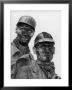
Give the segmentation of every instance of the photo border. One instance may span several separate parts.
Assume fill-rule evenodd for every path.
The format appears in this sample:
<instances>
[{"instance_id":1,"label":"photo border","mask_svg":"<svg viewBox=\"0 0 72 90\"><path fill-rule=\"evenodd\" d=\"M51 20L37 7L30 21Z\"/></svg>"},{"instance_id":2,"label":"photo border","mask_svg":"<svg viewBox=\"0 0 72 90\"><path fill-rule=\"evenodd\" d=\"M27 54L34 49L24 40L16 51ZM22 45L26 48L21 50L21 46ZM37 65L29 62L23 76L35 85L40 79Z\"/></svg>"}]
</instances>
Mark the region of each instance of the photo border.
<instances>
[{"instance_id":1,"label":"photo border","mask_svg":"<svg viewBox=\"0 0 72 90\"><path fill-rule=\"evenodd\" d=\"M25 3L23 4L27 3L25 4L44 4L42 3L47 4L53 4L51 3L55 4L59 4L62 3L60 4L68 3L69 5L69 45L71 48L71 44L70 41L72 36L71 35L71 31L72 27L71 22L72 24L72 16L71 18L72 14L71 12L72 10L72 1L70 0L33 0L35 1L31 0L7 0L9 1L5 0L1 0L0 3L0 88L5 88L4 85L4 5L5 3L12 4L13 3L14 4L18 3L19 4L23 3L21 4ZM71 78L70 81L71 83ZM70 57L70 55L68 56ZM69 59L70 59L71 58L69 58Z\"/></svg>"}]
</instances>

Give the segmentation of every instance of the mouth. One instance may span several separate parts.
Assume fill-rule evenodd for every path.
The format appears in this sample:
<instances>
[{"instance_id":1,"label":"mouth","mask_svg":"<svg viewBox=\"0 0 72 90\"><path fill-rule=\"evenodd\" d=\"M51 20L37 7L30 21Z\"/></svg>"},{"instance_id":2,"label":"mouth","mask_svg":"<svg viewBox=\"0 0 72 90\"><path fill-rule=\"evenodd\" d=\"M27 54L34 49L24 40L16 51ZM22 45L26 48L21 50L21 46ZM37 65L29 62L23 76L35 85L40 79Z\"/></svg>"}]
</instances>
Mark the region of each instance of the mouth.
<instances>
[{"instance_id":1,"label":"mouth","mask_svg":"<svg viewBox=\"0 0 72 90\"><path fill-rule=\"evenodd\" d=\"M23 38L28 38L26 39L30 38L30 36L25 34L26 35L22 35Z\"/></svg>"},{"instance_id":2,"label":"mouth","mask_svg":"<svg viewBox=\"0 0 72 90\"><path fill-rule=\"evenodd\" d=\"M46 56L50 56L50 54L48 53L46 53L42 55Z\"/></svg>"},{"instance_id":3,"label":"mouth","mask_svg":"<svg viewBox=\"0 0 72 90\"><path fill-rule=\"evenodd\" d=\"M20 40L22 42L27 42L29 40L25 37L21 37Z\"/></svg>"},{"instance_id":4,"label":"mouth","mask_svg":"<svg viewBox=\"0 0 72 90\"><path fill-rule=\"evenodd\" d=\"M50 58L50 55L46 54L48 55L43 55L43 57L48 58Z\"/></svg>"},{"instance_id":5,"label":"mouth","mask_svg":"<svg viewBox=\"0 0 72 90\"><path fill-rule=\"evenodd\" d=\"M26 39L27 39L27 36L21 36L21 38Z\"/></svg>"}]
</instances>

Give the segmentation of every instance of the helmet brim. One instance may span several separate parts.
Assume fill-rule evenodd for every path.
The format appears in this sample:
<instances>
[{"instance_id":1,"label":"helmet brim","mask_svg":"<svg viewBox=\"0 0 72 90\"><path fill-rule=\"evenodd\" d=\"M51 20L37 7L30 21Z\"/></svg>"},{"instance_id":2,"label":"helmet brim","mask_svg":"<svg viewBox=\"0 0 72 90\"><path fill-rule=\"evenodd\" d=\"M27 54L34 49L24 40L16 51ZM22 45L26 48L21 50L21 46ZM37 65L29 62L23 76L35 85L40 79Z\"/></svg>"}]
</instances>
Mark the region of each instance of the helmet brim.
<instances>
[{"instance_id":1,"label":"helmet brim","mask_svg":"<svg viewBox=\"0 0 72 90\"><path fill-rule=\"evenodd\" d=\"M49 40L44 39L46 40L39 40L36 44L35 42L34 47L36 47L40 44L44 43L45 45L45 43L48 44L53 44L54 45L56 43L52 40L47 39Z\"/></svg>"},{"instance_id":2,"label":"helmet brim","mask_svg":"<svg viewBox=\"0 0 72 90\"><path fill-rule=\"evenodd\" d=\"M49 42L54 43L54 40L53 39L43 38L45 39L41 39L37 42L35 44L43 42Z\"/></svg>"},{"instance_id":3,"label":"helmet brim","mask_svg":"<svg viewBox=\"0 0 72 90\"><path fill-rule=\"evenodd\" d=\"M23 26L25 25L30 27L31 29L35 30L32 26L23 22L18 22L17 25L18 27Z\"/></svg>"}]
</instances>

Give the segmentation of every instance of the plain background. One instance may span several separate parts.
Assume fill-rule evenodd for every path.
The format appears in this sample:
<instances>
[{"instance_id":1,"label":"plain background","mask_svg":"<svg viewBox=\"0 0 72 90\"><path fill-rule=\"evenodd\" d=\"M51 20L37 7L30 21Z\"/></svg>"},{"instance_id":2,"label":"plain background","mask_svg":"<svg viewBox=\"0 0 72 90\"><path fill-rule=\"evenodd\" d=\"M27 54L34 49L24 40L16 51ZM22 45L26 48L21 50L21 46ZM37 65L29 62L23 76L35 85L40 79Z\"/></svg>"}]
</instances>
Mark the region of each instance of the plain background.
<instances>
[{"instance_id":1,"label":"plain background","mask_svg":"<svg viewBox=\"0 0 72 90\"><path fill-rule=\"evenodd\" d=\"M4 4L4 86L13 87L11 86L16 87L16 86L18 87L22 86L20 87L28 86L26 87L31 86L66 86L70 85L68 83L69 79L68 81L69 77L68 79L69 74L68 76L69 68L68 70L69 65L68 67L69 63L68 65L69 60L68 55L69 57L68 52L69 50L68 49L69 45L68 47L69 38L68 40L69 34L69 4ZM29 10L35 10L33 11L37 10L40 11L38 10L44 11L42 10L46 11L44 10L51 11L59 11L57 10L61 11L61 28L60 26L61 34L60 41L59 41L61 45L60 50L61 48L61 60L60 58L61 64L61 79L22 79L14 80L16 79L11 79L11 68L10 70L11 66L11 56L10 51L11 53L11 49L10 45L11 46L10 40L11 34L10 36L11 30L11 17L10 19L11 13L9 12L14 11L16 11L19 10L17 11L21 10L19 11L24 10L22 11L26 10L24 11ZM59 61L60 56L58 59ZM18 16L17 14L16 18ZM53 35L54 39L56 36L54 37ZM55 58L54 60L56 61Z\"/></svg>"},{"instance_id":2,"label":"plain background","mask_svg":"<svg viewBox=\"0 0 72 90\"><path fill-rule=\"evenodd\" d=\"M60 77L61 75L61 11L59 10L37 10L39 11L35 10L28 10L20 11L22 10L18 11L17 10L15 11L16 10L10 12L10 38L12 43L13 39L15 39L16 35L15 30L16 29L16 25L20 17L25 15L29 16L28 15L33 17L36 21L36 27L34 35L31 40L29 44L30 49L32 54L33 54L35 59L36 59L36 56L33 52L34 41L35 37L39 34L38 33L44 32L43 31L47 32L51 34L55 42L55 53L53 59L53 60L55 64L55 69L56 67L55 71Z\"/></svg>"}]
</instances>

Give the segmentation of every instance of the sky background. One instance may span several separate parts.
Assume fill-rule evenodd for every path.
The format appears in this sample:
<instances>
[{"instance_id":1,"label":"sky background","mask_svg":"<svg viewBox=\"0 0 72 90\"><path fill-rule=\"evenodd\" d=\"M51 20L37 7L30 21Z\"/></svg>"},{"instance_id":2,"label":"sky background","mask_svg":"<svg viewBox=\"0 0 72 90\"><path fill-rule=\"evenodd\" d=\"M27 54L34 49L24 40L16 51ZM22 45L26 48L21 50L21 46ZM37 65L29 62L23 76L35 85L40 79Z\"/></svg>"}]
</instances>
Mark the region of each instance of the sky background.
<instances>
[{"instance_id":1,"label":"sky background","mask_svg":"<svg viewBox=\"0 0 72 90\"><path fill-rule=\"evenodd\" d=\"M15 40L16 35L15 31L16 27L16 25L20 17L26 15L32 16L36 21L36 25L37 23L34 35L31 40L29 44L30 50L32 54L33 54L35 59L36 59L36 55L33 53L33 49L32 49L34 45L34 40L37 35L42 32L47 32L51 34L55 42L55 53L53 59L53 60L55 64L56 70L55 70L58 75L61 76L61 11L59 10L52 10L54 11L50 10L43 10L45 11L41 10L31 10L17 11L18 10L14 11L16 10L10 12L10 41L12 42L14 38Z\"/></svg>"}]
</instances>

